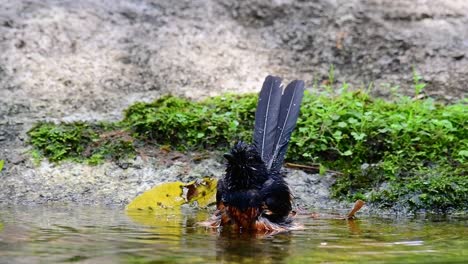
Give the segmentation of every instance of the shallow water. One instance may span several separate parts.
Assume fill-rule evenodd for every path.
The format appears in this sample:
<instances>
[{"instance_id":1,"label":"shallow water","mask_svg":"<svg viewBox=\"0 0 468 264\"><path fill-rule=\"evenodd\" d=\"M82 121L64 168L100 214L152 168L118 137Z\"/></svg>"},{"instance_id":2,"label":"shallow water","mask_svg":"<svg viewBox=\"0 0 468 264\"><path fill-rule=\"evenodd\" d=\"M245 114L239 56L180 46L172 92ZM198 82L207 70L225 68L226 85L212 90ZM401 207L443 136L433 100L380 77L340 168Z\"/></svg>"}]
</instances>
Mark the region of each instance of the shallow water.
<instances>
[{"instance_id":1,"label":"shallow water","mask_svg":"<svg viewBox=\"0 0 468 264\"><path fill-rule=\"evenodd\" d=\"M195 223L205 220L208 216L207 211L193 210L185 210L181 213L169 212L155 216L144 212L134 212L127 214L121 209L113 208L79 207L20 207L0 208L0 263L204 263L339 263L360 262L385 263L389 262L402 263L451 263L468 261L468 219L445 219L431 220L423 219L401 220L364 217L354 221L304 218L300 220L307 229L274 235L235 234L228 232L218 232L200 227Z\"/></svg>"}]
</instances>

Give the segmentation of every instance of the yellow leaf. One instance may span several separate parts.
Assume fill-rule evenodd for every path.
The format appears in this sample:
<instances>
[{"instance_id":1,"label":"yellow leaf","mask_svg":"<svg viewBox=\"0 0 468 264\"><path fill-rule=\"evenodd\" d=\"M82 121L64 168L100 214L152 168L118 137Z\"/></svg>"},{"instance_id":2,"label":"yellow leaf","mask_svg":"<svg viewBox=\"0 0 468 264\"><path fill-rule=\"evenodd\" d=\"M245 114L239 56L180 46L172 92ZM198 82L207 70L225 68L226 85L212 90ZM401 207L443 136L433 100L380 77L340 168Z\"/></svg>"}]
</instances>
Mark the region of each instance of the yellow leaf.
<instances>
[{"instance_id":1,"label":"yellow leaf","mask_svg":"<svg viewBox=\"0 0 468 264\"><path fill-rule=\"evenodd\" d=\"M185 247L186 245L183 238L187 235L185 226L204 221L209 217L209 213L205 210L197 210L193 213L192 209L189 214L183 214L179 207L179 209L161 209L156 211L138 210L132 210L126 211L126 215L135 223L146 226L145 232L149 232L155 234L160 238L164 240L165 245L175 246L180 247L180 246ZM153 244L161 243L159 239L154 239L154 236L140 236L138 239L138 243Z\"/></svg>"},{"instance_id":2,"label":"yellow leaf","mask_svg":"<svg viewBox=\"0 0 468 264\"><path fill-rule=\"evenodd\" d=\"M215 202L215 198L217 183L217 179L209 178L204 178L204 179L192 182L185 185L188 190L186 198L189 203L194 203L196 202L199 207L206 207L211 204Z\"/></svg>"},{"instance_id":3,"label":"yellow leaf","mask_svg":"<svg viewBox=\"0 0 468 264\"><path fill-rule=\"evenodd\" d=\"M158 185L135 198L131 203L127 205L127 210L132 210L132 209L156 211L162 209L175 209L186 203L195 203L200 207L205 207L215 202L215 198L217 179L205 178L199 180L193 181L186 184L179 182L171 182Z\"/></svg>"},{"instance_id":4,"label":"yellow leaf","mask_svg":"<svg viewBox=\"0 0 468 264\"><path fill-rule=\"evenodd\" d=\"M127 206L127 210L133 209L146 210L156 210L159 208L170 208L179 207L186 202L182 197L183 193L183 188L184 184L181 182L170 182L161 184L145 192L136 198Z\"/></svg>"}]
</instances>

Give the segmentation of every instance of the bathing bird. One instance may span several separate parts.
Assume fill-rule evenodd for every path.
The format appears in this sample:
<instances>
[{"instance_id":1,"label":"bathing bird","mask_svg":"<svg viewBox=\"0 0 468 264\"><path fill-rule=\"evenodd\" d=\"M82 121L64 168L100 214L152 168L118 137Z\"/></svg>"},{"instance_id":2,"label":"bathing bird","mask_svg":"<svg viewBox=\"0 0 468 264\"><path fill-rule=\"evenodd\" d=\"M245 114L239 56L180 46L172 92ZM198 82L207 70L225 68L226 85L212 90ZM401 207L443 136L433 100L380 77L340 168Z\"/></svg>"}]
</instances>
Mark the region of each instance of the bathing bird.
<instances>
[{"instance_id":1,"label":"bathing bird","mask_svg":"<svg viewBox=\"0 0 468 264\"><path fill-rule=\"evenodd\" d=\"M216 211L209 222L212 227L227 227L242 231L275 231L288 230L294 226L292 219L292 194L281 170L292 132L296 125L304 92L304 82L300 80L295 80L288 84L284 90L279 77L267 76L260 91L255 116L255 121L252 145L239 140L224 157L227 161L225 175L218 181L216 197Z\"/></svg>"}]
</instances>

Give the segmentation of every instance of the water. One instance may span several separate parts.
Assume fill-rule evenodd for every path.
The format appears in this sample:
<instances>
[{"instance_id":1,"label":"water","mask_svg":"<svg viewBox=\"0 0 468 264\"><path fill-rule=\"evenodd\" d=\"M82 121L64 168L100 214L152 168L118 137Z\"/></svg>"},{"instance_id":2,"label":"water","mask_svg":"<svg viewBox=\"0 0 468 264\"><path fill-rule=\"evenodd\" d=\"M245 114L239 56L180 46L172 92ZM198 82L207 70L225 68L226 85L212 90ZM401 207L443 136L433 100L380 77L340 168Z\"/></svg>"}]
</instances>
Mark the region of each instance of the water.
<instances>
[{"instance_id":1,"label":"water","mask_svg":"<svg viewBox=\"0 0 468 264\"><path fill-rule=\"evenodd\" d=\"M24 207L0 208L0 263L176 263L348 263L352 262L393 263L468 263L468 219L445 219L441 220L409 219L401 220L364 217L355 221L304 218L300 220L307 229L269 236L218 232L197 226L197 222L205 220L208 216L207 211L187 210L182 213L170 212L156 216L143 212L134 212L128 215L120 208L70 207Z\"/></svg>"}]
</instances>

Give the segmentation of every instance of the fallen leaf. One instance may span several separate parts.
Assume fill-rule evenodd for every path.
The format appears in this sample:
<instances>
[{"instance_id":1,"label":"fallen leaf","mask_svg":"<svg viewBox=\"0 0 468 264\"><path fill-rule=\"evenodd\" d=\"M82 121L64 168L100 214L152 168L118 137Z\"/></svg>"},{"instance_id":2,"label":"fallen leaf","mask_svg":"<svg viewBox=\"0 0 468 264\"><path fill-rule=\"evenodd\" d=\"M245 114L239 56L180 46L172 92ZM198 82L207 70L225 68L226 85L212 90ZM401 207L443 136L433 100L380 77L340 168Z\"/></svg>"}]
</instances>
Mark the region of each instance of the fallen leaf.
<instances>
[{"instance_id":1,"label":"fallen leaf","mask_svg":"<svg viewBox=\"0 0 468 264\"><path fill-rule=\"evenodd\" d=\"M189 203L194 203L196 202L199 207L205 207L215 202L215 198L217 183L217 179L207 178L203 178L205 179L195 181L187 184L185 186L188 190L187 194L186 199Z\"/></svg>"},{"instance_id":2,"label":"fallen leaf","mask_svg":"<svg viewBox=\"0 0 468 264\"><path fill-rule=\"evenodd\" d=\"M361 200L357 200L354 205L351 211L348 213L347 218L347 219L351 219L354 218L356 212L360 210L365 203L365 202Z\"/></svg>"},{"instance_id":3,"label":"fallen leaf","mask_svg":"<svg viewBox=\"0 0 468 264\"><path fill-rule=\"evenodd\" d=\"M184 183L180 182L168 182L156 186L140 195L127 205L127 210L133 209L144 210L155 210L159 208L164 208L162 209L170 208L179 207L186 202L183 198L183 189Z\"/></svg>"},{"instance_id":4,"label":"fallen leaf","mask_svg":"<svg viewBox=\"0 0 468 264\"><path fill-rule=\"evenodd\" d=\"M209 178L205 178L187 183L177 182L170 182L161 184L145 192L137 197L127 205L126 209L131 210L135 209L140 210L146 210L155 211L161 209L177 209L182 205L188 203L196 204L200 207L205 207L215 202L215 197L217 181L216 179Z\"/></svg>"},{"instance_id":5,"label":"fallen leaf","mask_svg":"<svg viewBox=\"0 0 468 264\"><path fill-rule=\"evenodd\" d=\"M4 166L4 160L0 160L0 172L1 172Z\"/></svg>"}]
</instances>

